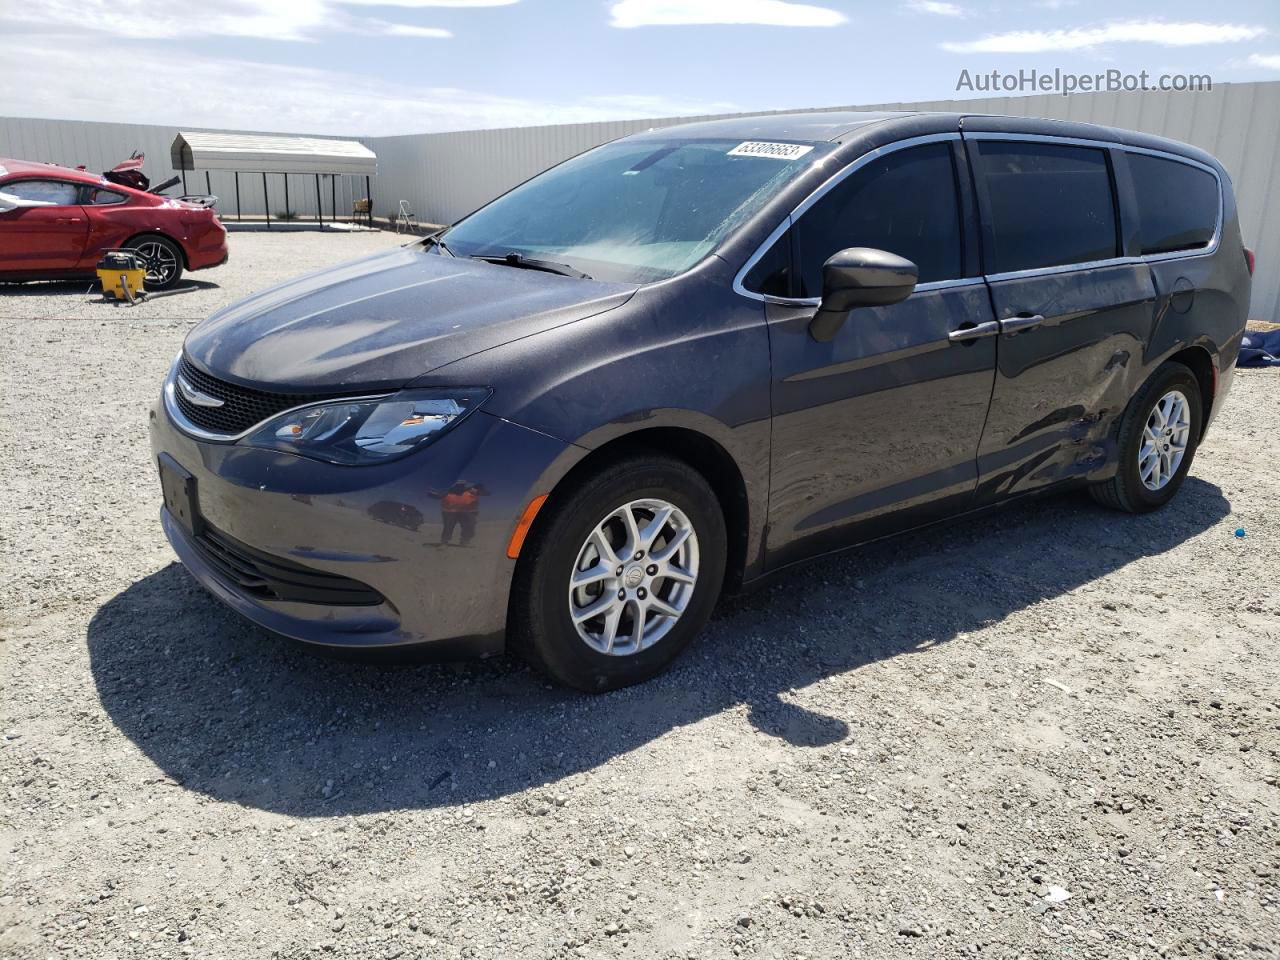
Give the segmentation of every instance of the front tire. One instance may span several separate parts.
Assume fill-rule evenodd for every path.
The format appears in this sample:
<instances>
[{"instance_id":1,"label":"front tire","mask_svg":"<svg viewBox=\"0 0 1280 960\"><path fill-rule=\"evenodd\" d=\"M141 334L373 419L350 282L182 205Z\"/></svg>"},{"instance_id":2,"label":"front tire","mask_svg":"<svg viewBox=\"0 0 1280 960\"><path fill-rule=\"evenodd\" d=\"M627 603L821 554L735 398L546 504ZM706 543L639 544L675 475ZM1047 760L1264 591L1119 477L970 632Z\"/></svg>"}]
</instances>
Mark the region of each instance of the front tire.
<instances>
[{"instance_id":1,"label":"front tire","mask_svg":"<svg viewBox=\"0 0 1280 960\"><path fill-rule=\"evenodd\" d=\"M704 478L684 462L657 454L628 455L556 494L522 553L512 597L513 634L518 645L538 667L563 684L588 692L602 692L642 682L662 672L692 641L708 622L723 585L727 548L724 515L718 499Z\"/></svg>"},{"instance_id":2,"label":"front tire","mask_svg":"<svg viewBox=\"0 0 1280 960\"><path fill-rule=\"evenodd\" d=\"M1203 404L1198 380L1189 368L1178 362L1167 362L1160 366L1133 398L1121 421L1118 437L1120 464L1115 477L1089 488L1095 499L1110 508L1132 513L1149 512L1163 506L1175 496L1191 466L1202 430Z\"/></svg>"},{"instance_id":3,"label":"front tire","mask_svg":"<svg viewBox=\"0 0 1280 960\"><path fill-rule=\"evenodd\" d=\"M152 291L168 290L172 288L182 276L184 260L181 248L173 241L166 237L158 235L147 235L133 239L127 244L127 248L136 251L143 261L145 269L145 289Z\"/></svg>"}]
</instances>

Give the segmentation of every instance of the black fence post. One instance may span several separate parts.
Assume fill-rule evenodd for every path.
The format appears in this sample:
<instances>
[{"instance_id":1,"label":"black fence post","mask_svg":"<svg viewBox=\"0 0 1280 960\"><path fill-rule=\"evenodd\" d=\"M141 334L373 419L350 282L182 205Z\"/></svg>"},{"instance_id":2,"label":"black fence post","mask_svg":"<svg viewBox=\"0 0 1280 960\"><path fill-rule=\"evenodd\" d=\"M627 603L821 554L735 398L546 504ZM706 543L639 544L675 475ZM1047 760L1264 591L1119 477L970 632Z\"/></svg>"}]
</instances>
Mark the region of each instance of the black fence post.
<instances>
[{"instance_id":1,"label":"black fence post","mask_svg":"<svg viewBox=\"0 0 1280 960\"><path fill-rule=\"evenodd\" d=\"M289 194L288 176L286 172L283 175L284 183L285 205L284 211L286 218L291 212Z\"/></svg>"},{"instance_id":2,"label":"black fence post","mask_svg":"<svg viewBox=\"0 0 1280 960\"><path fill-rule=\"evenodd\" d=\"M336 222L337 218L336 187L336 175L330 174L331 186L331 221Z\"/></svg>"},{"instance_id":3,"label":"black fence post","mask_svg":"<svg viewBox=\"0 0 1280 960\"><path fill-rule=\"evenodd\" d=\"M238 171L234 171L237 212L237 221L242 220L240 188Z\"/></svg>"},{"instance_id":4,"label":"black fence post","mask_svg":"<svg viewBox=\"0 0 1280 960\"><path fill-rule=\"evenodd\" d=\"M323 226L322 203L320 188L320 176L317 172L315 175L315 183L317 203L317 219L321 226Z\"/></svg>"},{"instance_id":5,"label":"black fence post","mask_svg":"<svg viewBox=\"0 0 1280 960\"><path fill-rule=\"evenodd\" d=\"M368 219L369 226L372 227L373 225L372 200L371 195L371 184L370 177L366 174L366 198L369 202Z\"/></svg>"},{"instance_id":6,"label":"black fence post","mask_svg":"<svg viewBox=\"0 0 1280 960\"><path fill-rule=\"evenodd\" d=\"M206 169L206 185L207 195L212 195L210 172Z\"/></svg>"},{"instance_id":7,"label":"black fence post","mask_svg":"<svg viewBox=\"0 0 1280 960\"><path fill-rule=\"evenodd\" d=\"M266 216L266 222L269 230L271 226L271 222L269 208L269 201L267 181L267 175L265 171L262 174L264 193L264 209Z\"/></svg>"}]
</instances>

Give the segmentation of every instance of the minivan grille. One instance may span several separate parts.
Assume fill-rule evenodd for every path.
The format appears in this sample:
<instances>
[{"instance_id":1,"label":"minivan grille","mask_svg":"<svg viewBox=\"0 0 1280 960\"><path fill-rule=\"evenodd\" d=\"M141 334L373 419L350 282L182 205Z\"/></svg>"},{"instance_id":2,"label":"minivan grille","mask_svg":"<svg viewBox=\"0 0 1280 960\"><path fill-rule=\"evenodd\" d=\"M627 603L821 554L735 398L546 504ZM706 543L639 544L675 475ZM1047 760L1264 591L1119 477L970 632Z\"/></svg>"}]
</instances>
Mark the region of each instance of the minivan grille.
<instances>
[{"instance_id":1,"label":"minivan grille","mask_svg":"<svg viewBox=\"0 0 1280 960\"><path fill-rule=\"evenodd\" d=\"M229 581L251 596L266 600L283 600L335 606L374 606L384 602L383 596L374 588L353 579L307 567L247 546L204 523L202 531L192 540L201 557Z\"/></svg>"},{"instance_id":2,"label":"minivan grille","mask_svg":"<svg viewBox=\"0 0 1280 960\"><path fill-rule=\"evenodd\" d=\"M204 406L194 403L187 397L179 384L175 384L173 392L176 403L181 412L193 425L211 433L233 436L242 433L251 427L287 409L333 398L335 394L280 394L243 387L221 380L200 370L184 356L179 361L177 374L196 390L223 402L221 406Z\"/></svg>"}]
</instances>

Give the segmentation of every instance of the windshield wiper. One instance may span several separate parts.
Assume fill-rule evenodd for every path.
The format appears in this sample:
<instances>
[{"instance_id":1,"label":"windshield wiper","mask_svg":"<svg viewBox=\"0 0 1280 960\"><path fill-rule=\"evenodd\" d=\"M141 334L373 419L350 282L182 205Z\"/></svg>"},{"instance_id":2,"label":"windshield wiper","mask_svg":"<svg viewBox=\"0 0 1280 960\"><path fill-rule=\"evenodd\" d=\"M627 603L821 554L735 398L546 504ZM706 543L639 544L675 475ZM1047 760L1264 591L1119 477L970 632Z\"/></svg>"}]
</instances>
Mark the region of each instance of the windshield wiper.
<instances>
[{"instance_id":1,"label":"windshield wiper","mask_svg":"<svg viewBox=\"0 0 1280 960\"><path fill-rule=\"evenodd\" d=\"M590 275L578 270L567 264L534 258L528 258L517 252L512 252L502 256L476 255L472 259L519 268L536 270L579 279L592 279Z\"/></svg>"},{"instance_id":2,"label":"windshield wiper","mask_svg":"<svg viewBox=\"0 0 1280 960\"><path fill-rule=\"evenodd\" d=\"M451 257L456 257L456 254L451 250L443 239L441 233L437 233L426 236L423 241L424 245L429 243L435 245L437 249Z\"/></svg>"}]
</instances>

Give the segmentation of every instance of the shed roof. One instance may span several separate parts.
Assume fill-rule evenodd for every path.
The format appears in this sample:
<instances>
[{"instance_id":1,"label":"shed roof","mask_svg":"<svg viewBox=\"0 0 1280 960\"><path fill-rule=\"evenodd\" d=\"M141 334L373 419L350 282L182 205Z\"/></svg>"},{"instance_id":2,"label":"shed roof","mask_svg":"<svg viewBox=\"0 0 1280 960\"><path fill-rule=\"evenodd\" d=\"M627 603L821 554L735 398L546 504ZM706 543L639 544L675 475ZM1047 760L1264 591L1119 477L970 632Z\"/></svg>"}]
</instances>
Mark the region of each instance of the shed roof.
<instances>
[{"instance_id":1,"label":"shed roof","mask_svg":"<svg viewBox=\"0 0 1280 960\"><path fill-rule=\"evenodd\" d=\"M358 141L271 135L194 132L183 131L176 136L170 149L174 170L230 170L277 173L374 175L377 171L377 158L373 152Z\"/></svg>"}]
</instances>

